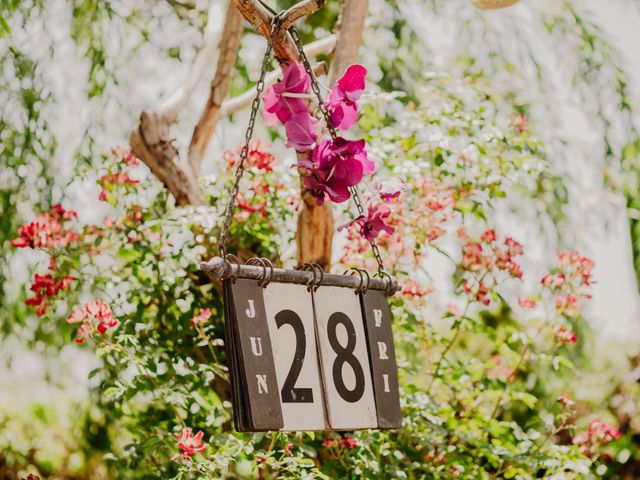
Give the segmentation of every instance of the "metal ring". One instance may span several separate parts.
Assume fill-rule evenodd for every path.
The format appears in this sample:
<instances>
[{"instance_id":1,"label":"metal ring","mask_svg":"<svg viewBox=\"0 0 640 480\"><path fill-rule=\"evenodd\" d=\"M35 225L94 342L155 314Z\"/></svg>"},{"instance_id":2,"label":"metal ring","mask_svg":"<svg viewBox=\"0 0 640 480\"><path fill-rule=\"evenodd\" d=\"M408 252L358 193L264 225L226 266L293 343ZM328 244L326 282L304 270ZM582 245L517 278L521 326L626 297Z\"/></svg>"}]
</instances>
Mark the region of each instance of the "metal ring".
<instances>
[{"instance_id":1,"label":"metal ring","mask_svg":"<svg viewBox=\"0 0 640 480\"><path fill-rule=\"evenodd\" d=\"M238 278L240 269L240 262L237 256L230 253L225 255L225 261L229 264L230 268L230 272L229 279L231 279L232 283L235 283ZM234 275L232 263L236 265L236 270Z\"/></svg>"},{"instance_id":2,"label":"metal ring","mask_svg":"<svg viewBox=\"0 0 640 480\"><path fill-rule=\"evenodd\" d=\"M311 266L314 270L314 275L316 270L317 270L319 274L319 278L316 283L315 281L314 283L313 290L316 291L322 283L324 278L324 270L320 265L316 263L312 263ZM315 274L314 276L314 281L315 279Z\"/></svg>"},{"instance_id":3,"label":"metal ring","mask_svg":"<svg viewBox=\"0 0 640 480\"><path fill-rule=\"evenodd\" d=\"M390 274L383 270L377 273L378 276L383 277L387 276L387 280L386 285L384 291L387 296L391 296L395 294L395 288L393 288L393 279L390 275Z\"/></svg>"},{"instance_id":4,"label":"metal ring","mask_svg":"<svg viewBox=\"0 0 640 480\"><path fill-rule=\"evenodd\" d=\"M247 259L246 265L258 266L262 266L263 269L262 276L258 281L258 285L262 286L262 282L266 279L267 273L267 265L262 258L254 257L253 257L248 260Z\"/></svg>"},{"instance_id":5,"label":"metal ring","mask_svg":"<svg viewBox=\"0 0 640 480\"><path fill-rule=\"evenodd\" d=\"M366 276L366 286L360 288L360 292L364 294L367 292L370 286L371 278L367 271L365 269L357 268L359 267L354 267L354 271L355 270L362 273Z\"/></svg>"},{"instance_id":6,"label":"metal ring","mask_svg":"<svg viewBox=\"0 0 640 480\"><path fill-rule=\"evenodd\" d=\"M264 279L258 283L262 288L266 288L266 286L270 283L273 276L274 268L273 264L272 263L268 258L264 257L261 259L269 268L269 273L267 277L265 273L265 279Z\"/></svg>"},{"instance_id":7,"label":"metal ring","mask_svg":"<svg viewBox=\"0 0 640 480\"><path fill-rule=\"evenodd\" d=\"M307 289L310 292L313 288L315 292L314 286L316 285L317 274L316 276L317 271L313 265L313 264L309 263L306 263L301 266L300 270L305 271L311 271L313 274L313 278L306 283Z\"/></svg>"},{"instance_id":8,"label":"metal ring","mask_svg":"<svg viewBox=\"0 0 640 480\"><path fill-rule=\"evenodd\" d=\"M351 275L353 276L356 271L360 278L360 283L358 287L355 289L354 294L359 295L362 291L364 284L364 277L361 269L360 269L356 267L353 267L349 270L351 270Z\"/></svg>"}]
</instances>

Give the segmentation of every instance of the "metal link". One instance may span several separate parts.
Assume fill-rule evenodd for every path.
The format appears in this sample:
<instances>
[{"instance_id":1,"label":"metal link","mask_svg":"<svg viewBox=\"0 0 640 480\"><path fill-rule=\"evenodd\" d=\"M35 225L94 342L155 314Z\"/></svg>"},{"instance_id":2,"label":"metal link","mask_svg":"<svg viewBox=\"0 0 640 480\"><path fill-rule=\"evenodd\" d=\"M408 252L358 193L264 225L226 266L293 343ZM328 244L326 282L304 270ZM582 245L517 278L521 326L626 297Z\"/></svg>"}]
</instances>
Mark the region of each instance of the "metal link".
<instances>
[{"instance_id":1,"label":"metal link","mask_svg":"<svg viewBox=\"0 0 640 480\"><path fill-rule=\"evenodd\" d=\"M244 163L248 155L250 142L252 137L256 119L261 100L261 96L265 85L264 81L266 74L272 50L271 42L269 41L262 63L260 76L256 86L256 95L252 103L250 117L247 129L245 135L245 142L241 150L240 155L239 163L236 169L235 180L230 193L230 199L226 210L225 217L219 243L220 255L224 258L226 254L226 239L228 235L233 214L239 190L240 182L245 170ZM272 28L272 36L278 24L280 17L276 15Z\"/></svg>"},{"instance_id":2,"label":"metal link","mask_svg":"<svg viewBox=\"0 0 640 480\"><path fill-rule=\"evenodd\" d=\"M294 27L290 27L289 31L299 53L304 67L311 80L311 87L317 99L319 109L322 114L330 134L332 141L336 139L338 135L336 130L331 120L329 113L324 104L320 88L310 63L304 51L302 43L297 31ZM381 273L385 272L384 265L377 242L373 239L369 241L375 259L378 265L378 272ZM359 215L365 216L365 210L357 188L352 185L349 190L356 206Z\"/></svg>"}]
</instances>

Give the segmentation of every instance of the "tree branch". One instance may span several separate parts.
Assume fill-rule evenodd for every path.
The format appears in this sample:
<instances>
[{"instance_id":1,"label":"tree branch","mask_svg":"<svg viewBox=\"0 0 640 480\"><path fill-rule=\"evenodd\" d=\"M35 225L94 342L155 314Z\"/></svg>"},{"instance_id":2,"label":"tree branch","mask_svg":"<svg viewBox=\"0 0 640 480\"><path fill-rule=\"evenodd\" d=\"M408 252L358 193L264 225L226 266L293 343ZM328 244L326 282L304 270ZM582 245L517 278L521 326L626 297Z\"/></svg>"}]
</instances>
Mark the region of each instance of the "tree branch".
<instances>
[{"instance_id":1,"label":"tree branch","mask_svg":"<svg viewBox=\"0 0 640 480\"><path fill-rule=\"evenodd\" d=\"M155 176L163 183L174 198L177 205L203 204L196 178L189 166L180 161L179 151L173 144L173 139L170 133L170 127L175 121L180 111L184 108L198 83L202 78L208 60L211 56L220 37L221 31L215 20L219 18L217 2L212 0L208 12L207 23L204 34L203 45L196 56L184 84L169 97L155 110L143 111L140 116L140 123L131 132L129 142L132 150L150 169Z\"/></svg>"},{"instance_id":2,"label":"tree branch","mask_svg":"<svg viewBox=\"0 0 640 480\"><path fill-rule=\"evenodd\" d=\"M324 0L304 0L293 6L283 14L283 21L278 29L273 36L271 31L273 15L261 4L256 0L234 0L237 7L247 21L253 25L255 29L271 42L275 56L279 63L286 66L293 60L297 60L298 56L292 40L285 27L288 23L288 28L297 20L304 16L312 13L318 10L324 4Z\"/></svg>"},{"instance_id":3,"label":"tree branch","mask_svg":"<svg viewBox=\"0 0 640 480\"><path fill-rule=\"evenodd\" d=\"M284 31L288 30L295 22L301 18L317 11L324 6L326 0L304 0L289 8L282 16L281 29Z\"/></svg>"},{"instance_id":4,"label":"tree branch","mask_svg":"<svg viewBox=\"0 0 640 480\"><path fill-rule=\"evenodd\" d=\"M329 77L329 84L333 85L338 78L347 68L350 65L356 61L361 43L366 19L368 11L368 0L344 0L344 2L339 23L335 53L332 59Z\"/></svg>"},{"instance_id":5,"label":"tree branch","mask_svg":"<svg viewBox=\"0 0 640 480\"><path fill-rule=\"evenodd\" d=\"M227 95L240 44L242 33L242 17L231 1L227 8L226 20L219 49L219 55L215 75L212 81L207 102L193 133L190 144L188 158L194 177L199 174L203 156L209 143L219 117L221 107L224 99Z\"/></svg>"},{"instance_id":6,"label":"tree branch","mask_svg":"<svg viewBox=\"0 0 640 480\"><path fill-rule=\"evenodd\" d=\"M199 188L194 178L175 162L179 158L177 149L173 144L169 134L170 123L169 125L164 118L155 113L146 111L141 113L139 126L131 132L129 140L130 146L135 155L143 161L150 169L153 174L164 184L175 199L176 204L182 206L192 204L196 205L204 203L200 196Z\"/></svg>"},{"instance_id":7,"label":"tree branch","mask_svg":"<svg viewBox=\"0 0 640 480\"><path fill-rule=\"evenodd\" d=\"M203 43L194 60L186 80L183 85L179 88L158 107L157 111L167 122L172 123L176 120L178 113L185 107L195 88L203 76L207 64L215 51L216 46L220 40L222 30L214 19L219 18L219 5L216 1L211 1L208 11L207 23L204 32Z\"/></svg>"}]
</instances>

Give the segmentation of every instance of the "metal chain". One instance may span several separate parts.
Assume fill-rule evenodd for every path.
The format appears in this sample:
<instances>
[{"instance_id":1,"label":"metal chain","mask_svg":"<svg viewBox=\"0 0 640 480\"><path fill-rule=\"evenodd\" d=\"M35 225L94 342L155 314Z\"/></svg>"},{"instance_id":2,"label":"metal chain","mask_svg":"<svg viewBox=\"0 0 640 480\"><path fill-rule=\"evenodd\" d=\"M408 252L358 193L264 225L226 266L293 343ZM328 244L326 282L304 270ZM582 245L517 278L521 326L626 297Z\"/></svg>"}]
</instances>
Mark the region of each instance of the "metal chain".
<instances>
[{"instance_id":1,"label":"metal chain","mask_svg":"<svg viewBox=\"0 0 640 480\"><path fill-rule=\"evenodd\" d=\"M249 146L253 133L256 117L259 109L262 93L265 85L264 81L267 70L272 49L271 42L269 40L268 45L263 59L260 76L256 86L256 95L252 103L250 117L247 129L245 135L245 142L240 153L239 163L236 169L235 180L230 193L230 199L226 209L225 217L219 243L220 253L223 258L226 256L226 239L228 235L233 214L239 190L240 182L245 170L244 164L249 152ZM280 17L275 16L272 31L274 33Z\"/></svg>"},{"instance_id":2,"label":"metal chain","mask_svg":"<svg viewBox=\"0 0 640 480\"><path fill-rule=\"evenodd\" d=\"M303 49L303 45L296 29L292 26L289 31L301 58L304 67L311 80L311 87L317 99L318 106L323 116L331 137L334 142L338 135L336 130L332 122L328 111L324 104L319 85L310 63ZM378 265L378 270L381 274L385 272L384 265L379 248L374 238L369 241L375 259ZM364 216L365 212L363 204L356 186L350 186L349 190L353 199L359 214Z\"/></svg>"}]
</instances>

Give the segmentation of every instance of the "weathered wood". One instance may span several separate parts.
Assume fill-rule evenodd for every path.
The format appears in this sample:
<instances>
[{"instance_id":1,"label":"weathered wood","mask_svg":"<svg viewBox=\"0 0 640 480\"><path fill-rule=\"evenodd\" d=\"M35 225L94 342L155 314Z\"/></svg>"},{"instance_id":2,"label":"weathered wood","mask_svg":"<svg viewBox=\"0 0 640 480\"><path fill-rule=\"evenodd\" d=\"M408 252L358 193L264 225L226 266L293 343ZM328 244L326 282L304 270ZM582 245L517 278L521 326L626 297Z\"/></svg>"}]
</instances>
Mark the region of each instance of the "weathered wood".
<instances>
[{"instance_id":1,"label":"weathered wood","mask_svg":"<svg viewBox=\"0 0 640 480\"><path fill-rule=\"evenodd\" d=\"M393 334L391 324L391 315L388 300L382 292L376 291L368 291L361 296L363 314L365 321L367 338L378 422L378 427L382 429L393 428L400 428L402 424L402 416L399 395L398 377Z\"/></svg>"},{"instance_id":2,"label":"weathered wood","mask_svg":"<svg viewBox=\"0 0 640 480\"><path fill-rule=\"evenodd\" d=\"M368 0L345 0L343 6L339 22L336 45L332 59L329 80L331 86L343 74L347 67L356 61L362 41L365 23L368 11Z\"/></svg>"},{"instance_id":3,"label":"weathered wood","mask_svg":"<svg viewBox=\"0 0 640 480\"><path fill-rule=\"evenodd\" d=\"M195 176L199 174L204 154L208 146L218 120L220 116L220 112L223 101L227 95L240 45L242 33L242 17L234 4L230 2L227 9L226 18L219 50L219 55L215 74L210 87L209 97L193 133L190 144L188 157L191 168Z\"/></svg>"},{"instance_id":4,"label":"weathered wood","mask_svg":"<svg viewBox=\"0 0 640 480\"><path fill-rule=\"evenodd\" d=\"M162 182L173 196L177 205L183 206L191 204L199 205L204 203L200 195L198 186L195 180L188 171L177 164L179 156L177 148L173 144L170 134L170 125L164 119L153 112L143 111L140 117L140 125L131 132L129 140L130 146L134 154L144 162L155 176Z\"/></svg>"},{"instance_id":5,"label":"weathered wood","mask_svg":"<svg viewBox=\"0 0 640 480\"><path fill-rule=\"evenodd\" d=\"M302 265L306 263L317 263L326 271L330 271L331 263L333 237L335 226L332 210L330 205L327 201L322 205L318 205L315 197L309 192L303 191L302 195L303 203L302 209L298 218L296 234L296 258L298 265Z\"/></svg>"},{"instance_id":6,"label":"weathered wood","mask_svg":"<svg viewBox=\"0 0 640 480\"><path fill-rule=\"evenodd\" d=\"M284 31L289 29L295 22L303 17L313 13L317 11L324 6L326 0L305 0L297 3L284 12L282 16L281 29Z\"/></svg>"},{"instance_id":7,"label":"weathered wood","mask_svg":"<svg viewBox=\"0 0 640 480\"><path fill-rule=\"evenodd\" d=\"M356 289L361 286L361 279L359 275L341 275L324 273L321 280L319 274L311 271L291 270L276 268L271 269L253 265L239 265L225 260L221 257L214 257L207 262L201 262L200 267L212 280L217 282L223 279L236 277L257 280L263 279L265 272L272 282L302 284L307 285L313 282L322 286L335 286ZM399 284L393 279L389 288L388 278L378 278L370 277L368 290L377 290L384 291L388 289L391 294L399 291ZM366 276L363 284L366 286Z\"/></svg>"}]
</instances>

